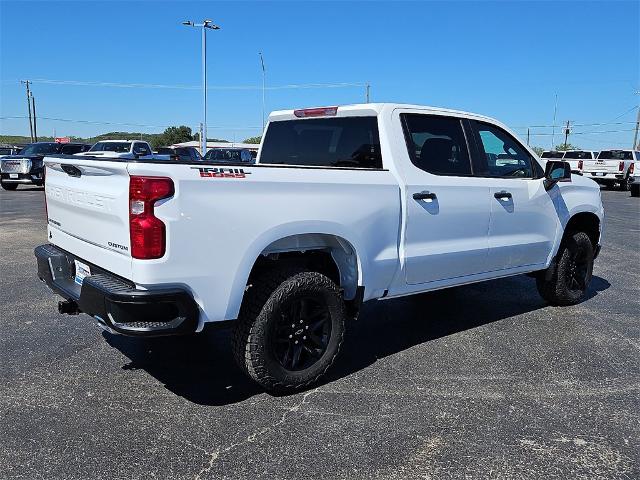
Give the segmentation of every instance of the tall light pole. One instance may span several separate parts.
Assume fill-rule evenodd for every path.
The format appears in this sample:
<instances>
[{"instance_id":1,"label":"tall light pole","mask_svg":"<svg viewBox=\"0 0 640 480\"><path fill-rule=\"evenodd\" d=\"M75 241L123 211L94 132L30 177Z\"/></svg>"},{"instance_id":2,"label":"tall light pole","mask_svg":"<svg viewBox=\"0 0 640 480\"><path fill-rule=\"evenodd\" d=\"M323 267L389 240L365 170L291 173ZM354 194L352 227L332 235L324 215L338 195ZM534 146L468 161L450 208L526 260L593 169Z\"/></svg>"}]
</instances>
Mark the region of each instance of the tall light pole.
<instances>
[{"instance_id":1,"label":"tall light pole","mask_svg":"<svg viewBox=\"0 0 640 480\"><path fill-rule=\"evenodd\" d=\"M201 24L197 24L191 21L183 21L182 24L186 26L196 27L202 29L202 65L203 87L203 126L200 140L201 142L201 153L204 157L207 151L207 90L206 71L207 73L206 64L206 29L218 30L221 28L217 25L213 24L211 20L204 20Z\"/></svg>"},{"instance_id":2,"label":"tall light pole","mask_svg":"<svg viewBox=\"0 0 640 480\"><path fill-rule=\"evenodd\" d=\"M554 111L553 120L552 131L551 142L551 146L550 150L554 150L555 146L554 147L555 129L556 119L557 113L557 109L558 95L556 92L555 96Z\"/></svg>"},{"instance_id":3,"label":"tall light pole","mask_svg":"<svg viewBox=\"0 0 640 480\"><path fill-rule=\"evenodd\" d=\"M261 60L262 74L262 134L264 134L265 122L265 88L266 74L263 56L262 52L259 52L260 60Z\"/></svg>"}]
</instances>

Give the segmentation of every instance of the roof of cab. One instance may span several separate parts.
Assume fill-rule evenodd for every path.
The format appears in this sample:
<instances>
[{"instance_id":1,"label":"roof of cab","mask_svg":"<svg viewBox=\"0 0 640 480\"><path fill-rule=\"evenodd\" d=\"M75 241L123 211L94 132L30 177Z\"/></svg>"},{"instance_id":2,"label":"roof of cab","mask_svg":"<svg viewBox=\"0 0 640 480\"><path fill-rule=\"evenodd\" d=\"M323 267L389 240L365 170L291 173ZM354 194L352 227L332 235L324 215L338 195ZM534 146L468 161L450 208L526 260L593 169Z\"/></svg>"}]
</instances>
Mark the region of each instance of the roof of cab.
<instances>
[{"instance_id":1,"label":"roof of cab","mask_svg":"<svg viewBox=\"0 0 640 480\"><path fill-rule=\"evenodd\" d=\"M338 105L335 117L354 116L377 115L385 111L391 111L396 109L419 110L434 114L443 115L452 115L462 117L486 120L496 123L500 123L494 119L483 115L439 107L410 104L394 103L367 103L361 104ZM294 112L299 109L291 110L281 110L272 112L269 116L269 121L278 121L296 119L300 119L300 117L295 116ZM315 107L310 108L321 108L334 107L335 106ZM308 117L311 118L323 118L321 117ZM303 108L299 110L306 110L307 108Z\"/></svg>"}]
</instances>

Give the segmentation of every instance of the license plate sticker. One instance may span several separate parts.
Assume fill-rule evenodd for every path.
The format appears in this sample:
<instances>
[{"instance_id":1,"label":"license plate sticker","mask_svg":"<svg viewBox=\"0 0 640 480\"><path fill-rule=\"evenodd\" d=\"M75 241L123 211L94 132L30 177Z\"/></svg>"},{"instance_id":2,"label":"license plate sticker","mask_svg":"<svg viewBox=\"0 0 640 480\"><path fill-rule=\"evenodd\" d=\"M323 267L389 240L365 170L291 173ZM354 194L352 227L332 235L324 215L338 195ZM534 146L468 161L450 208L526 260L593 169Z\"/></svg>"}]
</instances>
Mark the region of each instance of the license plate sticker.
<instances>
[{"instance_id":1,"label":"license plate sticker","mask_svg":"<svg viewBox=\"0 0 640 480\"><path fill-rule=\"evenodd\" d=\"M87 265L74 259L75 267L75 284L82 285L84 278L91 275L90 267Z\"/></svg>"},{"instance_id":2,"label":"license plate sticker","mask_svg":"<svg viewBox=\"0 0 640 480\"><path fill-rule=\"evenodd\" d=\"M12 179L16 179L18 178L18 174L9 174L9 178Z\"/></svg>"}]
</instances>

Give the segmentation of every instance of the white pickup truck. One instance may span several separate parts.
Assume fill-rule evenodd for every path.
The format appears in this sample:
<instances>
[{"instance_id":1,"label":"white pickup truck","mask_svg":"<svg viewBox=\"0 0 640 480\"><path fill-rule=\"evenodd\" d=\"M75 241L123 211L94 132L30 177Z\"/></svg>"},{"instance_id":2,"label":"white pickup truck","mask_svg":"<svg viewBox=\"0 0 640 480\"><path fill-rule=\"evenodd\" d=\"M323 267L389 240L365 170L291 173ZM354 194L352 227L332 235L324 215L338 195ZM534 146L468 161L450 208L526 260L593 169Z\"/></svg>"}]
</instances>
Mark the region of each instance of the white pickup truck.
<instances>
[{"instance_id":1,"label":"white pickup truck","mask_svg":"<svg viewBox=\"0 0 640 480\"><path fill-rule=\"evenodd\" d=\"M585 162L592 161L597 158L597 152L584 150L568 150L564 152L563 161L569 163L572 173L582 173L584 166Z\"/></svg>"},{"instance_id":2,"label":"white pickup truck","mask_svg":"<svg viewBox=\"0 0 640 480\"><path fill-rule=\"evenodd\" d=\"M110 159L137 159L148 160L155 159L150 145L146 141L136 140L104 140L96 143L86 152L82 153L83 156L89 155L95 157ZM158 159L165 159L163 158L155 158Z\"/></svg>"},{"instance_id":3,"label":"white pickup truck","mask_svg":"<svg viewBox=\"0 0 640 480\"><path fill-rule=\"evenodd\" d=\"M571 174L565 162L544 163L503 125L484 116L443 109L397 104L366 104L272 112L256 165L203 162L162 162L118 159L97 161L90 157L53 156L47 158L48 244L37 247L38 277L66 300L59 302L59 312L91 314L106 330L131 335L162 335L199 332L207 322L234 320L234 353L240 368L266 389L288 391L310 386L332 365L342 344L347 321L356 317L362 301L391 298L530 272L542 296L554 306L579 303L588 287L601 240L604 214L598 186L589 179Z\"/></svg>"},{"instance_id":4,"label":"white pickup truck","mask_svg":"<svg viewBox=\"0 0 640 480\"><path fill-rule=\"evenodd\" d=\"M629 190L632 183L631 179L634 173L635 166L635 162L640 162L640 152L631 150L616 150L612 149L600 151L596 160L585 160L583 164L583 175L601 184L612 188L616 183L621 190Z\"/></svg>"}]
</instances>

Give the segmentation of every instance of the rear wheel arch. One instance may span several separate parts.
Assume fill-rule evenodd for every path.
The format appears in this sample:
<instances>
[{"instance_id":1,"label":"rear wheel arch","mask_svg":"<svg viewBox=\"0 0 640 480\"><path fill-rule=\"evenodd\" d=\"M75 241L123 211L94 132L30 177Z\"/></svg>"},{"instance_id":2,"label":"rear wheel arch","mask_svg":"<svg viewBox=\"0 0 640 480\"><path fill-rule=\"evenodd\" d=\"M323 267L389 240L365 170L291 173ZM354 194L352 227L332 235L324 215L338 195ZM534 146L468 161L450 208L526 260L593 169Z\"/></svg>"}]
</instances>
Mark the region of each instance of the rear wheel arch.
<instances>
[{"instance_id":1,"label":"rear wheel arch","mask_svg":"<svg viewBox=\"0 0 640 480\"><path fill-rule=\"evenodd\" d=\"M343 290L345 301L354 300L358 295L358 284L362 277L361 268L361 263L355 248L352 243L340 236L332 234L316 233L306 233L286 236L272 242L263 249L254 262L246 284L250 284L252 279L266 269L285 264L296 265L301 265L324 274L336 283Z\"/></svg>"}]
</instances>

